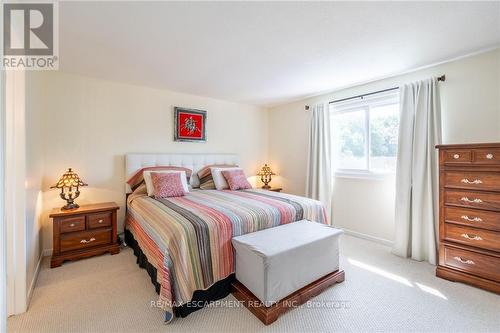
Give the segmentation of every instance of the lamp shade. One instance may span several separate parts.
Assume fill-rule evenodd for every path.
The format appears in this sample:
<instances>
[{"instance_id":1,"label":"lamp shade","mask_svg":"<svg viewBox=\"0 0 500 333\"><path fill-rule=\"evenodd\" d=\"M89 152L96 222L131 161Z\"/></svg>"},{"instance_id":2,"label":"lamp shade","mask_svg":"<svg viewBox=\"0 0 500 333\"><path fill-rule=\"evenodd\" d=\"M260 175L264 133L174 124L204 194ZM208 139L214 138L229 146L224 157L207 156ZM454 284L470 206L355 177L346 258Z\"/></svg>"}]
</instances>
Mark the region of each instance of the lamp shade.
<instances>
[{"instance_id":1,"label":"lamp shade","mask_svg":"<svg viewBox=\"0 0 500 333\"><path fill-rule=\"evenodd\" d=\"M258 173L257 175L260 176L270 176L275 175L275 174L267 164L265 164Z\"/></svg>"},{"instance_id":2,"label":"lamp shade","mask_svg":"<svg viewBox=\"0 0 500 333\"><path fill-rule=\"evenodd\" d=\"M84 183L80 178L72 169L73 168L69 168L61 177L55 185L51 186L51 188L64 188L75 187L86 186L89 184Z\"/></svg>"}]
</instances>

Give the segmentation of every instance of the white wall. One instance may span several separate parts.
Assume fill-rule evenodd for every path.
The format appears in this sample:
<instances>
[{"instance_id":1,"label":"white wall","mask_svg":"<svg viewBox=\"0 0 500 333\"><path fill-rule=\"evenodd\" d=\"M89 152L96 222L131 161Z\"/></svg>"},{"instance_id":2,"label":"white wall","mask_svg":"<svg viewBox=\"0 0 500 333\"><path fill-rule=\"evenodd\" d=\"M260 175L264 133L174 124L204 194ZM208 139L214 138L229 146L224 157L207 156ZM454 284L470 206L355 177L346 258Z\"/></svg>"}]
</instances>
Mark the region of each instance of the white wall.
<instances>
[{"instance_id":1,"label":"white wall","mask_svg":"<svg viewBox=\"0 0 500 333\"><path fill-rule=\"evenodd\" d=\"M281 176L274 182L275 186L281 183L286 191L301 195L305 194L305 180L310 112L304 111L304 105L311 105L320 101L329 101L393 87L434 75L446 74L446 81L441 83L443 143L500 142L500 49L465 58L406 74L283 105L271 108L269 112L269 154L271 164ZM333 223L348 230L389 241L393 240L394 220L394 178L390 177L383 180L368 180L337 178L334 187L333 210Z\"/></svg>"},{"instance_id":2,"label":"white wall","mask_svg":"<svg viewBox=\"0 0 500 333\"><path fill-rule=\"evenodd\" d=\"M41 108L45 122L42 126L44 164L42 188L43 192L43 248L49 250L52 246L52 226L48 216L51 208L63 206L64 202L59 198L58 191L49 189L68 167L72 167L90 186L82 189L77 202L81 204L103 201L116 201L120 206L118 227L122 231L125 208L125 192L124 155L131 152L188 153L238 153L243 167L249 176L256 173L267 157L267 109L174 92L124 84L57 72L30 72L31 106ZM173 106L179 106L207 110L207 143L173 142Z\"/></svg>"}]
</instances>

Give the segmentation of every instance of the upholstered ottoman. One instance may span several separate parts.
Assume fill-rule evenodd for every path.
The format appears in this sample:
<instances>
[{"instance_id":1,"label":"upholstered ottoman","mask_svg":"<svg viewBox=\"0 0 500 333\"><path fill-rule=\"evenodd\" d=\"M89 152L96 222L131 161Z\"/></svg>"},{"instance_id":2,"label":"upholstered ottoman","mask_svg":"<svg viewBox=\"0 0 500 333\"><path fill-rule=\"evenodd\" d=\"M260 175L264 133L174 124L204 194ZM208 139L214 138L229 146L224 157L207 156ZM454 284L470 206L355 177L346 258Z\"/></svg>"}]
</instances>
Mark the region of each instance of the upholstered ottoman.
<instances>
[{"instance_id":1,"label":"upholstered ottoman","mask_svg":"<svg viewBox=\"0 0 500 333\"><path fill-rule=\"evenodd\" d=\"M276 320L279 314L287 308L301 304L336 282L342 282L344 278L344 272L339 270L339 236L344 232L326 225L306 220L295 222L236 237L232 241L236 254L236 277L238 281L233 286L233 293L238 300L247 301L247 307L266 324ZM252 307L248 306L248 302L253 300Z\"/></svg>"}]
</instances>

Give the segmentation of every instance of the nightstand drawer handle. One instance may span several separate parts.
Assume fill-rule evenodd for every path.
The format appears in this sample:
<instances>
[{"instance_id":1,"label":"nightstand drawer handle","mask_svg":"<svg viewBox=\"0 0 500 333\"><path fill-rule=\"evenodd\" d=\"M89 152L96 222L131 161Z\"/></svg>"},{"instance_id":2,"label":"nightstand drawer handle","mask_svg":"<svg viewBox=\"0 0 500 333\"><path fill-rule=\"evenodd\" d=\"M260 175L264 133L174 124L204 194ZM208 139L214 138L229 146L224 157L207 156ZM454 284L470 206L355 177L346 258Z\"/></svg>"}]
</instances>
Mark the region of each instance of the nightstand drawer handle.
<instances>
[{"instance_id":1,"label":"nightstand drawer handle","mask_svg":"<svg viewBox=\"0 0 500 333\"><path fill-rule=\"evenodd\" d=\"M101 219L97 221L99 222L97 223L102 224L104 222L103 219Z\"/></svg>"},{"instance_id":2,"label":"nightstand drawer handle","mask_svg":"<svg viewBox=\"0 0 500 333\"><path fill-rule=\"evenodd\" d=\"M460 235L462 236L462 237L470 240L474 240L479 241L483 240L480 236L476 235L470 235L465 233Z\"/></svg>"},{"instance_id":3,"label":"nightstand drawer handle","mask_svg":"<svg viewBox=\"0 0 500 333\"><path fill-rule=\"evenodd\" d=\"M79 242L85 244L90 243L96 240L96 239L92 237L93 238L88 239L90 240L86 240L84 239Z\"/></svg>"},{"instance_id":4,"label":"nightstand drawer handle","mask_svg":"<svg viewBox=\"0 0 500 333\"><path fill-rule=\"evenodd\" d=\"M460 180L462 181L460 182L467 184L481 184L483 183L480 179L476 179L473 181L468 180L470 179L465 178Z\"/></svg>"},{"instance_id":5,"label":"nightstand drawer handle","mask_svg":"<svg viewBox=\"0 0 500 333\"><path fill-rule=\"evenodd\" d=\"M454 256L454 259L462 263L470 265L474 265L475 263L474 261L470 260L465 260L460 257L456 256L455 258Z\"/></svg>"},{"instance_id":6,"label":"nightstand drawer handle","mask_svg":"<svg viewBox=\"0 0 500 333\"><path fill-rule=\"evenodd\" d=\"M460 155L458 154L454 154L453 157L455 159L459 159L460 157Z\"/></svg>"},{"instance_id":7,"label":"nightstand drawer handle","mask_svg":"<svg viewBox=\"0 0 500 333\"><path fill-rule=\"evenodd\" d=\"M462 215L461 218L468 221L473 222L482 222L483 220L479 217L477 217L471 218L466 215Z\"/></svg>"},{"instance_id":8,"label":"nightstand drawer handle","mask_svg":"<svg viewBox=\"0 0 500 333\"><path fill-rule=\"evenodd\" d=\"M73 227L76 225L73 223L72 223L68 226Z\"/></svg>"},{"instance_id":9,"label":"nightstand drawer handle","mask_svg":"<svg viewBox=\"0 0 500 333\"><path fill-rule=\"evenodd\" d=\"M490 153L489 152L486 156L486 158L491 160L492 159L494 158L494 155Z\"/></svg>"},{"instance_id":10,"label":"nightstand drawer handle","mask_svg":"<svg viewBox=\"0 0 500 333\"><path fill-rule=\"evenodd\" d=\"M481 203L484 202L480 199L479 198L473 199L472 200L467 197L463 197L459 200L466 202L473 203Z\"/></svg>"}]
</instances>

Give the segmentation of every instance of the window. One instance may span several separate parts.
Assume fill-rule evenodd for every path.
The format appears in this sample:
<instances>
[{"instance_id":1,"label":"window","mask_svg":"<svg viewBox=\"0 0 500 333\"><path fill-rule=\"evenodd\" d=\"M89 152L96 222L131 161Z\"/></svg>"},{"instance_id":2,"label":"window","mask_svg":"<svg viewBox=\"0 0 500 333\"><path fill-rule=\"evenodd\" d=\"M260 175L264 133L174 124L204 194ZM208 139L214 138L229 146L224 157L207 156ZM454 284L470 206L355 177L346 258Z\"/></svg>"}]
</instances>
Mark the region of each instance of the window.
<instances>
[{"instance_id":1,"label":"window","mask_svg":"<svg viewBox=\"0 0 500 333\"><path fill-rule=\"evenodd\" d=\"M394 173L396 168L396 159L398 139L399 115L399 91L392 91L367 96L347 101L330 104L332 127L332 140L335 165L338 175L356 175L365 176Z\"/></svg>"}]
</instances>

